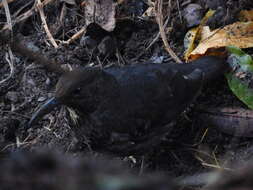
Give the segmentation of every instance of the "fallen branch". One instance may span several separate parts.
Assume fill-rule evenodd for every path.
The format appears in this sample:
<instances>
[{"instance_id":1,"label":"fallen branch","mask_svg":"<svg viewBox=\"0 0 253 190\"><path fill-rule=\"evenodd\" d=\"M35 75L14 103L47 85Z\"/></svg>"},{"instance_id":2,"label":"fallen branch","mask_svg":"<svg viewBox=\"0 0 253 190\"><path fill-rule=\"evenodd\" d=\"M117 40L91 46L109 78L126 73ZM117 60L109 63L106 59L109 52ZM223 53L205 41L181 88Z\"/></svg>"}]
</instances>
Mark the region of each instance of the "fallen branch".
<instances>
[{"instance_id":1,"label":"fallen branch","mask_svg":"<svg viewBox=\"0 0 253 190\"><path fill-rule=\"evenodd\" d=\"M163 6L163 0L159 0L157 1L157 5L156 18L158 23L161 36L162 39L166 50L174 60L178 63L182 63L182 62L174 52L169 45L168 41L167 40L163 25L164 25L163 22L162 10Z\"/></svg>"},{"instance_id":2,"label":"fallen branch","mask_svg":"<svg viewBox=\"0 0 253 190\"><path fill-rule=\"evenodd\" d=\"M168 13L167 18L163 26L163 29L164 31L167 26L170 18L171 12L171 0L169 0L168 4L169 2L168 9ZM157 41L160 36L160 30L156 35L154 39L152 41L148 46L146 49L147 50Z\"/></svg>"},{"instance_id":3,"label":"fallen branch","mask_svg":"<svg viewBox=\"0 0 253 190\"><path fill-rule=\"evenodd\" d=\"M2 31L1 29L0 34L0 39L1 43L5 44L9 44L13 52L18 53L23 56L27 57L33 60L38 64L42 65L43 66L48 70L59 74L62 74L67 71L61 67L59 63L49 58L44 54L40 51L38 47L34 46L34 44L27 44L21 37L17 35L10 38L10 36L7 31Z\"/></svg>"},{"instance_id":4,"label":"fallen branch","mask_svg":"<svg viewBox=\"0 0 253 190\"><path fill-rule=\"evenodd\" d=\"M36 8L34 5L32 8L16 18L16 19L12 21L13 26L14 25L29 18L31 16L36 12L37 12ZM41 5L41 7L43 7L52 2L56 0L44 0ZM4 30L8 29L8 25L6 25L1 29Z\"/></svg>"},{"instance_id":5,"label":"fallen branch","mask_svg":"<svg viewBox=\"0 0 253 190\"><path fill-rule=\"evenodd\" d=\"M4 1L2 2L0 2L0 8L4 6ZM11 3L12 2L16 0L7 0L7 3Z\"/></svg>"},{"instance_id":6,"label":"fallen branch","mask_svg":"<svg viewBox=\"0 0 253 190\"><path fill-rule=\"evenodd\" d=\"M44 28L49 40L54 47L54 48L58 48L58 46L53 37L48 27L45 16L43 9L42 3L41 0L37 0L37 4L36 6L39 11L40 16L41 18L42 24Z\"/></svg>"},{"instance_id":7,"label":"fallen branch","mask_svg":"<svg viewBox=\"0 0 253 190\"><path fill-rule=\"evenodd\" d=\"M67 40L68 41L62 41L62 44L67 44L67 45L71 43L82 36L86 31L86 27L84 27L81 29Z\"/></svg>"},{"instance_id":8,"label":"fallen branch","mask_svg":"<svg viewBox=\"0 0 253 190\"><path fill-rule=\"evenodd\" d=\"M8 59L8 55L6 52L6 57L5 55L6 60L8 63L10 67L10 72L9 76L1 81L0 82L1 85L3 83L10 79L13 75L14 71L14 57L12 51L10 47L8 47L9 57ZM8 29L12 32L12 24L9 8L7 0L3 0L2 3L4 7L6 16Z\"/></svg>"},{"instance_id":9,"label":"fallen branch","mask_svg":"<svg viewBox=\"0 0 253 190\"><path fill-rule=\"evenodd\" d=\"M0 81L0 85L5 82L7 81L13 76L14 72L14 66L13 62L14 58L12 53L9 49L9 55L8 57L8 53L6 53L5 58L9 65L10 69L10 73L7 78L4 79Z\"/></svg>"}]
</instances>

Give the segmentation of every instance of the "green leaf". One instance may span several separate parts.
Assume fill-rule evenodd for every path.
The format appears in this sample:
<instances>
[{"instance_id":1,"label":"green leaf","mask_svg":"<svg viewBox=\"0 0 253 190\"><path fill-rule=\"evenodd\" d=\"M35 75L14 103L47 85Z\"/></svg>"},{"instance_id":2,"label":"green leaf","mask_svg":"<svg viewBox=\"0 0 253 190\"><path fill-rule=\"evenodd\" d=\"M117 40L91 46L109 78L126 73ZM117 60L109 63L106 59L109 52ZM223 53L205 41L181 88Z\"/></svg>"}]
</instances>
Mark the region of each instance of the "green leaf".
<instances>
[{"instance_id":1,"label":"green leaf","mask_svg":"<svg viewBox=\"0 0 253 190\"><path fill-rule=\"evenodd\" d=\"M252 57L244 52L239 48L232 46L228 46L227 49L230 54L231 52L230 59L235 59L229 64L233 67L234 66L240 66L240 69L243 71L252 71L253 73L253 62Z\"/></svg>"},{"instance_id":2,"label":"green leaf","mask_svg":"<svg viewBox=\"0 0 253 190\"><path fill-rule=\"evenodd\" d=\"M229 53L234 54L240 56L244 55L245 54L240 48L233 46L227 46L226 49L227 49Z\"/></svg>"},{"instance_id":3,"label":"green leaf","mask_svg":"<svg viewBox=\"0 0 253 190\"><path fill-rule=\"evenodd\" d=\"M229 86L233 93L244 103L251 109L253 109L253 90L249 88L247 84L245 84L231 73L229 73L225 75L227 79L228 83Z\"/></svg>"},{"instance_id":4,"label":"green leaf","mask_svg":"<svg viewBox=\"0 0 253 190\"><path fill-rule=\"evenodd\" d=\"M244 52L239 48L231 46L230 46L226 48L231 54L229 57L228 61L233 71L225 75L227 79L229 87L235 95L251 109L253 109L253 90L250 86L249 84L252 84L253 76L253 62L252 57Z\"/></svg>"}]
</instances>

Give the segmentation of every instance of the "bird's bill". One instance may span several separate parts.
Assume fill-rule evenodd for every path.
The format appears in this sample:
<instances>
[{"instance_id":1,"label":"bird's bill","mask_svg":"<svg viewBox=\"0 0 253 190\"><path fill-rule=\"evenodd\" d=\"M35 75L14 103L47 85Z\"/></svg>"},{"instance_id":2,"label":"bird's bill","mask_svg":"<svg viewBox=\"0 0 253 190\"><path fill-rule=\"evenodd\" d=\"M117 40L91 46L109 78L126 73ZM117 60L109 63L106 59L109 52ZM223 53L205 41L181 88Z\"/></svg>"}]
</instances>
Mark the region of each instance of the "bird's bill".
<instances>
[{"instance_id":1,"label":"bird's bill","mask_svg":"<svg viewBox=\"0 0 253 190\"><path fill-rule=\"evenodd\" d=\"M28 124L29 128L30 127L33 125L41 118L45 115L49 113L56 107L61 104L60 103L59 100L58 100L54 97L50 99L39 108L33 115Z\"/></svg>"}]
</instances>

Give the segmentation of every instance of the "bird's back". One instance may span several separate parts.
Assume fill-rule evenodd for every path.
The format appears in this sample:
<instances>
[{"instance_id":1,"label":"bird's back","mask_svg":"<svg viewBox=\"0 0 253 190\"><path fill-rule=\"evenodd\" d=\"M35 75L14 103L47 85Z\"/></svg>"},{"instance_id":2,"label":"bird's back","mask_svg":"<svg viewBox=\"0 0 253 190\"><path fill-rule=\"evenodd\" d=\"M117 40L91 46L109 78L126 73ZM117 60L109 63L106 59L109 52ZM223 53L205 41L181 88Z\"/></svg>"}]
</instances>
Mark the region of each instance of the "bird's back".
<instances>
[{"instance_id":1,"label":"bird's back","mask_svg":"<svg viewBox=\"0 0 253 190\"><path fill-rule=\"evenodd\" d=\"M106 74L114 77L116 84L112 90L113 95L104 95L104 99L99 103L95 111L89 115L89 121L93 128L97 132L92 134L93 142L99 142L95 144L110 147L114 152L117 146L126 153L141 149L145 151L144 147L148 147L157 143L170 131L171 127L165 127L181 112L193 101L202 85L202 71L193 72L197 76L187 76L190 78L185 78L183 74L178 70L171 69L168 65L163 64L161 65L148 64L146 65L139 65L120 68L108 68L105 72ZM100 140L104 140L103 144ZM140 146L141 148L136 148Z\"/></svg>"}]
</instances>

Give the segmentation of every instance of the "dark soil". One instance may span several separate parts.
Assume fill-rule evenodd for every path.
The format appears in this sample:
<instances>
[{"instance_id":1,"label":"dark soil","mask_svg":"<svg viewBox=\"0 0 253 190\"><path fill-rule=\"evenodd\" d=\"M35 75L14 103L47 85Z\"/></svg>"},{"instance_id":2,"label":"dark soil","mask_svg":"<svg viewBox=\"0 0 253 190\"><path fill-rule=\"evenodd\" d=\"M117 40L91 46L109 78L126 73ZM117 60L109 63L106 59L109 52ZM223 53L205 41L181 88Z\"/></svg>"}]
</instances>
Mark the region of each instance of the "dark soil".
<instances>
[{"instance_id":1,"label":"dark soil","mask_svg":"<svg viewBox=\"0 0 253 190\"><path fill-rule=\"evenodd\" d=\"M143 158L139 157L120 158L138 171L144 168L144 172L151 171L163 172L173 176L186 175L219 167L232 167L252 158L252 153L251 149L253 141L249 138L236 138L220 132L201 119L201 115L198 111L198 106L214 107L228 106L246 108L232 93L228 87L225 78L217 78L217 80L205 86L201 94L192 106L178 118L172 133L162 141L161 145ZM83 155L92 150L88 149L81 149L69 122L69 110L65 107L58 109L44 117L42 121L33 128L27 129L27 122L36 109L47 99L52 96L54 88L59 76L46 70L42 67L34 64L30 59L14 54L14 71L12 77L0 85L0 155L7 155L11 152L24 149L31 151L46 148L76 155ZM163 62L169 62L173 61L166 51L160 38L148 49L146 49L158 33L158 27L154 20L142 20L136 16L131 18L134 25L130 30L131 35L127 34L122 39L120 52L126 63L119 62L117 57L113 55L104 59L103 66L114 64L130 64L149 61L157 57L163 58ZM79 66L90 64L97 65L101 64L95 56L90 54L89 50L83 47L79 39L68 45L62 45L57 51L49 44L41 22L39 14L34 14L30 18L14 27L14 35L21 33L38 47L48 56L55 59L64 65ZM67 5L66 14L63 25L59 25L58 21L62 6L59 0L44 7L49 27L55 38L61 40L66 40L80 29L85 23L82 9L77 6ZM183 54L183 38L187 29L184 23L179 22L179 9L173 3L171 21L172 31L168 36L172 48L180 58ZM0 80L5 79L10 73L10 68L6 58L7 48L2 46L0 53ZM251 0L245 0L238 6L239 1L228 1L223 6L229 6L233 10L231 14L246 7L252 6ZM19 0L10 4L11 15L29 1ZM0 8L0 27L5 21L5 13L3 8ZM181 12L187 4L183 0L179 2ZM128 25L121 26L119 30L129 30ZM21 12L31 9L32 3ZM230 23L228 19L224 24ZM99 154L92 151L93 155ZM134 14L125 12L131 16Z\"/></svg>"}]
</instances>

